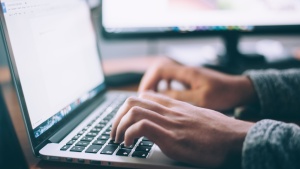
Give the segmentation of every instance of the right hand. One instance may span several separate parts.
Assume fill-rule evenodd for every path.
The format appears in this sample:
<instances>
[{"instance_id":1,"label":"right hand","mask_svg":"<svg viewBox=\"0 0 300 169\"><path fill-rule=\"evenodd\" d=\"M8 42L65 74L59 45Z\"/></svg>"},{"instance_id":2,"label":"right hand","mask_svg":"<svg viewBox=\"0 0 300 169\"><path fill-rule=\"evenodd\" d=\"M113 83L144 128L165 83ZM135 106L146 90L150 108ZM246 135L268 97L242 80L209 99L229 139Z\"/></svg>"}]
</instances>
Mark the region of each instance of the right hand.
<instances>
[{"instance_id":1,"label":"right hand","mask_svg":"<svg viewBox=\"0 0 300 169\"><path fill-rule=\"evenodd\" d=\"M181 91L173 90L169 88L165 91L161 92L171 98L191 103L198 106L220 111L231 109L235 107L243 105L253 101L256 97L255 91L251 81L248 77L244 76L236 76L228 75L206 68L202 68L186 67L166 58L161 59L151 67L148 70L145 74L142 80L139 88L139 92L142 92L150 90L157 91L158 84L161 80L165 80L169 83L173 80L179 81L184 84L187 88L187 90Z\"/></svg>"}]
</instances>

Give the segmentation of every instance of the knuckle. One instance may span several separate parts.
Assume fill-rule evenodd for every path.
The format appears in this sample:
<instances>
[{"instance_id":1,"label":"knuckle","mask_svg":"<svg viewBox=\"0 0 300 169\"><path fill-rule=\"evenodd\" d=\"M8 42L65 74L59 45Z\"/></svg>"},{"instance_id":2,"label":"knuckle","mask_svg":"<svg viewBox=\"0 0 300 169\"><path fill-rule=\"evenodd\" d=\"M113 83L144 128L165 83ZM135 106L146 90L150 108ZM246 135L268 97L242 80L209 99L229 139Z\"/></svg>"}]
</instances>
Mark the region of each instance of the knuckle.
<instances>
[{"instance_id":1,"label":"knuckle","mask_svg":"<svg viewBox=\"0 0 300 169\"><path fill-rule=\"evenodd\" d=\"M192 77L194 77L198 75L199 73L199 72L198 68L192 67L187 67L186 71L186 75L188 75Z\"/></svg>"},{"instance_id":2,"label":"knuckle","mask_svg":"<svg viewBox=\"0 0 300 169\"><path fill-rule=\"evenodd\" d=\"M137 103L138 99L136 97L132 96L128 97L130 98L127 98L126 102L125 100L125 105L132 107L133 106Z\"/></svg>"},{"instance_id":3,"label":"knuckle","mask_svg":"<svg viewBox=\"0 0 300 169\"><path fill-rule=\"evenodd\" d=\"M144 119L140 121L139 124L139 129L143 131L147 129L148 128L150 124L149 120Z\"/></svg>"},{"instance_id":4,"label":"knuckle","mask_svg":"<svg viewBox=\"0 0 300 169\"><path fill-rule=\"evenodd\" d=\"M144 99L148 97L149 96L149 92L141 92L139 96L140 98Z\"/></svg>"},{"instance_id":5,"label":"knuckle","mask_svg":"<svg viewBox=\"0 0 300 169\"><path fill-rule=\"evenodd\" d=\"M133 106L129 111L130 116L132 119L135 118L140 115L141 109L141 108L137 106Z\"/></svg>"}]
</instances>

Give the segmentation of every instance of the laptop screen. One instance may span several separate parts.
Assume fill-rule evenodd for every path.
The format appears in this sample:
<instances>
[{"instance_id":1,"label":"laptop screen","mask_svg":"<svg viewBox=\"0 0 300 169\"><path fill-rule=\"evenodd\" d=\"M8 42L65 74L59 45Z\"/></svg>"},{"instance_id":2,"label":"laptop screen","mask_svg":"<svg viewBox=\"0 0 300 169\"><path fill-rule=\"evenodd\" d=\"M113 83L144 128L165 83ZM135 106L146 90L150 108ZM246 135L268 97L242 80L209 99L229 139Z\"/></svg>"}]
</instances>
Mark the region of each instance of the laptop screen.
<instances>
[{"instance_id":1,"label":"laptop screen","mask_svg":"<svg viewBox=\"0 0 300 169\"><path fill-rule=\"evenodd\" d=\"M104 75L102 71L98 50L96 36L91 20L90 12L85 0L2 0L1 4L4 15L7 31L14 60L29 116L34 135L37 138L64 118L80 105L92 98L104 88Z\"/></svg>"}]
</instances>

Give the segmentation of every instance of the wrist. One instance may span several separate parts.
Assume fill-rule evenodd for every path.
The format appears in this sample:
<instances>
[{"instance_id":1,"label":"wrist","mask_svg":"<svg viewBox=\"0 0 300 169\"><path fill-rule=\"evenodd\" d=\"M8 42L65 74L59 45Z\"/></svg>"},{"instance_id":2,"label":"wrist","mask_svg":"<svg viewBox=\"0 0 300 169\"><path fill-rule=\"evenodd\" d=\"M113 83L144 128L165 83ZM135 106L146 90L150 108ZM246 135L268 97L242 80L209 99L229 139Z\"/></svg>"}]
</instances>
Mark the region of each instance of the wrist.
<instances>
[{"instance_id":1,"label":"wrist","mask_svg":"<svg viewBox=\"0 0 300 169\"><path fill-rule=\"evenodd\" d=\"M249 77L245 76L236 76L234 88L238 91L236 91L238 96L239 101L238 106L248 105L249 104L253 103L257 101L257 96L255 90L255 89L252 82Z\"/></svg>"},{"instance_id":2,"label":"wrist","mask_svg":"<svg viewBox=\"0 0 300 169\"><path fill-rule=\"evenodd\" d=\"M224 165L225 167L236 168L238 167L239 168L241 167L241 163L243 146L244 142L248 132L250 129L254 124L255 123L246 122L238 120L236 120L236 123L231 125L232 129L228 142L228 151L226 156Z\"/></svg>"}]
</instances>

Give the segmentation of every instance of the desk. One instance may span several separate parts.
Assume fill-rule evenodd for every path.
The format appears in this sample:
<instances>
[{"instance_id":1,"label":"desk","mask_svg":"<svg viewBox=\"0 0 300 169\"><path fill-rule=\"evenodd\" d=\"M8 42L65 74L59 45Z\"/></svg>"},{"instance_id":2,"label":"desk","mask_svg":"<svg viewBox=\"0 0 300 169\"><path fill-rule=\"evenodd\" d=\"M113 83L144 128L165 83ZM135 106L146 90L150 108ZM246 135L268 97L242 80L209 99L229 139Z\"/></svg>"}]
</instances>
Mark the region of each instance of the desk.
<instances>
[{"instance_id":1,"label":"desk","mask_svg":"<svg viewBox=\"0 0 300 169\"><path fill-rule=\"evenodd\" d=\"M43 161L35 157L32 152L27 135L24 124L17 98L15 90L11 82L10 74L8 68L0 68L0 82L3 86L3 90L5 99L7 103L8 108L11 115L14 126L21 144L21 146L25 156L30 169L75 169L84 168L99 169L99 166L93 166L74 164L60 163ZM134 58L118 59L104 61L103 67L106 74L111 74L120 72L125 71L140 72L144 72L149 66L158 57L132 57ZM136 85L127 86L115 89L113 90L119 90L136 91L139 84L134 84Z\"/></svg>"}]
</instances>

